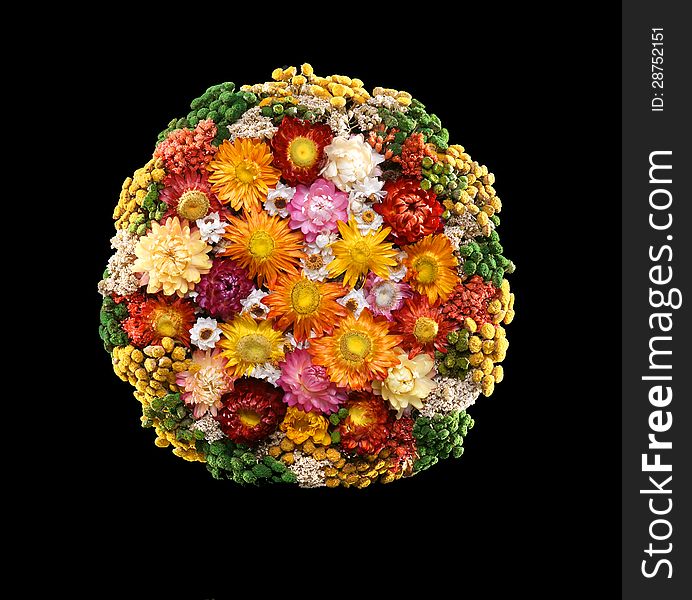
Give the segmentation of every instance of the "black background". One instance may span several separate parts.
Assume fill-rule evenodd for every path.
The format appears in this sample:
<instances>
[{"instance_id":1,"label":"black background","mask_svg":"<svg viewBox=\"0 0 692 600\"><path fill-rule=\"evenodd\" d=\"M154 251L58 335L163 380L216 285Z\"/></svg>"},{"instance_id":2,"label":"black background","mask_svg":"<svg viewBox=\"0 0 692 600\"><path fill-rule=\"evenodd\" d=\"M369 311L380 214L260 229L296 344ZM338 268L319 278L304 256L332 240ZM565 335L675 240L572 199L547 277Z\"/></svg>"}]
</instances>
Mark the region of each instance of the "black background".
<instances>
[{"instance_id":1,"label":"black background","mask_svg":"<svg viewBox=\"0 0 692 600\"><path fill-rule=\"evenodd\" d=\"M164 597L221 598L238 594L234 581L243 578L261 592L273 579L298 593L325 594L331 585L359 594L371 577L381 585L421 578L424 586L452 585L452 594L484 589L483 597L498 597L499 590L547 598L607 587L617 589L619 570L618 362L616 356L618 333L619 24L616 11L555 16L530 7L503 14L498 7L480 6L452 13L430 7L436 19L417 18L398 28L354 26L358 34L289 22L259 42L259 26L239 35L240 17L230 17L227 40L220 22L214 32L188 24L152 33L146 44L124 38L103 40L93 32L73 57L74 94L98 98L88 134L98 136L88 151L96 158L89 189L89 220L82 241L90 250L83 261L84 338L82 347L93 382L88 401L94 424L84 430L99 446L91 455L96 466L75 464L76 494L90 573L105 585L129 582L143 574L160 589L178 590ZM139 428L139 406L128 385L117 380L97 335L99 297L95 288L110 254L111 216L123 179L149 160L157 135L173 117L186 115L190 101L217 82L252 83L269 79L273 67L308 62L322 75L338 73L362 78L368 88L380 85L409 91L440 117L451 138L497 175L496 188L503 204L500 234L506 255L519 266L510 280L518 314L507 330L510 344L503 383L469 410L477 423L465 442L466 452L459 461L447 461L411 479L363 490L252 489L213 480L199 463L188 463L153 445L153 433ZM598 336L608 336L610 348L597 346ZM327 574L327 584L313 583ZM192 584L198 591L181 591Z\"/></svg>"}]
</instances>

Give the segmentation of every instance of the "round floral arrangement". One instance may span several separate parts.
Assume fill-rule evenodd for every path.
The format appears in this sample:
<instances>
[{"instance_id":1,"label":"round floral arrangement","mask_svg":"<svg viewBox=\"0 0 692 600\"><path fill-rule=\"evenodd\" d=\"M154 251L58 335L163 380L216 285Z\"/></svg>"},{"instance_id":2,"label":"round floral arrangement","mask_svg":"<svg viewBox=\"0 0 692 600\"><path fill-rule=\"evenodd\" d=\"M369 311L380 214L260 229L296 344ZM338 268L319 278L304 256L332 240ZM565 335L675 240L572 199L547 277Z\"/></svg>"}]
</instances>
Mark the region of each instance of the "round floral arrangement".
<instances>
[{"instance_id":1,"label":"round floral arrangement","mask_svg":"<svg viewBox=\"0 0 692 600\"><path fill-rule=\"evenodd\" d=\"M515 267L504 255L497 231L501 202L494 189L494 175L472 159L462 146L449 144L449 135L437 116L406 92L377 87L370 94L359 79L336 75L321 78L306 64L273 71L271 82L237 88L232 82L214 86L192 102L189 115L172 121L160 135L152 159L124 182L115 212L114 252L98 288L103 297L100 334L118 376L131 384L142 407L142 426L155 429L157 447L172 447L176 456L205 463L212 476L246 484L269 482L311 487L364 486L411 476L444 459L463 455L463 440L475 422L466 411L480 395L489 396L501 380L508 343L503 325L512 321L514 297L505 278Z\"/></svg>"}]
</instances>

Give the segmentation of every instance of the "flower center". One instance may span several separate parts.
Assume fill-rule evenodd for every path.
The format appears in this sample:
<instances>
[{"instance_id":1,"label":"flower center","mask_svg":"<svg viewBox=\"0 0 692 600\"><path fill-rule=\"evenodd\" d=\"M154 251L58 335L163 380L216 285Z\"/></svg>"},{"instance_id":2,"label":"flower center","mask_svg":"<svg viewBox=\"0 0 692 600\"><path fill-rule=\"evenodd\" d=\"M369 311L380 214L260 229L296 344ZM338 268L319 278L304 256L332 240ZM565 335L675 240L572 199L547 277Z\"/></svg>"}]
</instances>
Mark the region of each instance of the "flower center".
<instances>
[{"instance_id":1,"label":"flower center","mask_svg":"<svg viewBox=\"0 0 692 600\"><path fill-rule=\"evenodd\" d=\"M357 310L359 306L359 302L354 298L349 298L344 305L345 309L346 307L350 312L355 313Z\"/></svg>"},{"instance_id":2,"label":"flower center","mask_svg":"<svg viewBox=\"0 0 692 600\"><path fill-rule=\"evenodd\" d=\"M349 411L349 418L354 425L359 426L365 426L371 424L373 420L370 414L366 407L356 405L352 407Z\"/></svg>"},{"instance_id":3,"label":"flower center","mask_svg":"<svg viewBox=\"0 0 692 600\"><path fill-rule=\"evenodd\" d=\"M173 338L178 335L181 323L181 319L179 315L172 311L158 310L153 314L153 327L157 334L163 337L169 337Z\"/></svg>"},{"instance_id":4,"label":"flower center","mask_svg":"<svg viewBox=\"0 0 692 600\"><path fill-rule=\"evenodd\" d=\"M180 217L189 221L194 221L205 216L210 206L209 200L206 194L200 190L192 189L184 192L180 197L178 201L177 212Z\"/></svg>"},{"instance_id":5,"label":"flower center","mask_svg":"<svg viewBox=\"0 0 692 600\"><path fill-rule=\"evenodd\" d=\"M375 219L375 214L373 210L368 209L361 214L361 218L364 224L371 224L373 223Z\"/></svg>"},{"instance_id":6,"label":"flower center","mask_svg":"<svg viewBox=\"0 0 692 600\"><path fill-rule=\"evenodd\" d=\"M206 329L201 330L199 334L199 338L203 340L207 340L212 336L213 332L213 330L209 328L204 328Z\"/></svg>"},{"instance_id":7,"label":"flower center","mask_svg":"<svg viewBox=\"0 0 692 600\"><path fill-rule=\"evenodd\" d=\"M281 197L277 197L274 201L274 204L277 209L283 209L286 207L287 203L285 198Z\"/></svg>"},{"instance_id":8,"label":"flower center","mask_svg":"<svg viewBox=\"0 0 692 600\"><path fill-rule=\"evenodd\" d=\"M238 416L241 422L247 427L254 427L259 424L261 420L261 416L255 411L247 409L242 409L238 411Z\"/></svg>"},{"instance_id":9,"label":"flower center","mask_svg":"<svg viewBox=\"0 0 692 600\"><path fill-rule=\"evenodd\" d=\"M265 314L265 310L262 305L258 304L254 304L250 310L249 312L254 316L256 317L260 317L264 315Z\"/></svg>"},{"instance_id":10,"label":"flower center","mask_svg":"<svg viewBox=\"0 0 692 600\"><path fill-rule=\"evenodd\" d=\"M436 260L427 256L423 256L418 258L413 265L414 269L417 273L416 274L417 281L422 284L431 284L437 279L438 266Z\"/></svg>"},{"instance_id":11,"label":"flower center","mask_svg":"<svg viewBox=\"0 0 692 600\"><path fill-rule=\"evenodd\" d=\"M241 337L237 344L237 351L243 361L250 363L263 363L268 361L271 355L271 345L269 340L264 336L257 334L251 334Z\"/></svg>"},{"instance_id":12,"label":"flower center","mask_svg":"<svg viewBox=\"0 0 692 600\"><path fill-rule=\"evenodd\" d=\"M291 304L294 311L301 315L306 315L312 313L319 307L321 296L317 287L314 283L308 280L299 280L293 287L291 291Z\"/></svg>"},{"instance_id":13,"label":"flower center","mask_svg":"<svg viewBox=\"0 0 692 600\"><path fill-rule=\"evenodd\" d=\"M260 230L253 233L249 241L248 247L249 251L256 259L263 260L269 257L273 252L275 245L273 238L265 231Z\"/></svg>"},{"instance_id":14,"label":"flower center","mask_svg":"<svg viewBox=\"0 0 692 600\"><path fill-rule=\"evenodd\" d=\"M291 162L298 167L310 167L315 164L318 157L318 150L316 144L311 139L304 137L297 137L289 144L288 152Z\"/></svg>"},{"instance_id":15,"label":"flower center","mask_svg":"<svg viewBox=\"0 0 692 600\"><path fill-rule=\"evenodd\" d=\"M360 264L364 264L368 262L371 254L370 248L367 242L361 240L354 244L350 252L351 257L353 261Z\"/></svg>"},{"instance_id":16,"label":"flower center","mask_svg":"<svg viewBox=\"0 0 692 600\"><path fill-rule=\"evenodd\" d=\"M240 164L235 167L235 173L236 177L241 183L245 184L249 184L253 182L256 178L258 174L257 166L253 161L243 160Z\"/></svg>"},{"instance_id":17,"label":"flower center","mask_svg":"<svg viewBox=\"0 0 692 600\"><path fill-rule=\"evenodd\" d=\"M390 282L384 282L377 286L374 294L377 307L386 308L393 306L396 294L396 290Z\"/></svg>"},{"instance_id":18,"label":"flower center","mask_svg":"<svg viewBox=\"0 0 692 600\"><path fill-rule=\"evenodd\" d=\"M361 332L351 332L342 336L340 342L340 347L341 353L344 359L351 362L362 363L367 355L371 352L372 344L369 336Z\"/></svg>"},{"instance_id":19,"label":"flower center","mask_svg":"<svg viewBox=\"0 0 692 600\"><path fill-rule=\"evenodd\" d=\"M293 429L297 431L304 432L308 431L312 428L312 424L307 416L302 416L295 420L292 424Z\"/></svg>"},{"instance_id":20,"label":"flower center","mask_svg":"<svg viewBox=\"0 0 692 600\"><path fill-rule=\"evenodd\" d=\"M308 269L313 270L320 269L324 264L323 258L322 258L321 254L312 254L310 255L306 255L305 260L305 264Z\"/></svg>"},{"instance_id":21,"label":"flower center","mask_svg":"<svg viewBox=\"0 0 692 600\"><path fill-rule=\"evenodd\" d=\"M433 341L437 335L439 327L438 323L430 317L419 317L416 321L413 329L413 333L416 339L421 343L428 343Z\"/></svg>"}]
</instances>

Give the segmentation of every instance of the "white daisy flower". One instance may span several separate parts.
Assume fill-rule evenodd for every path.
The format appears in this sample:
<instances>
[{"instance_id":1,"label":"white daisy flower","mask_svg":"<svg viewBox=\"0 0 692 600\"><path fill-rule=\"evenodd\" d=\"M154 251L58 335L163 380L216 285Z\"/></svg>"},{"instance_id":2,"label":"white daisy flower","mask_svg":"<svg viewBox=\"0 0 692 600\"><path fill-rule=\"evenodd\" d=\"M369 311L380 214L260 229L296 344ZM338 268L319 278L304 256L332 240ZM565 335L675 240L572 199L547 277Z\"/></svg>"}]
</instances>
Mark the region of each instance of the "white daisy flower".
<instances>
[{"instance_id":1,"label":"white daisy flower","mask_svg":"<svg viewBox=\"0 0 692 600\"><path fill-rule=\"evenodd\" d=\"M221 239L221 237L225 231L226 223L222 221L218 212L213 212L208 214L204 217L195 221L196 224L199 229L202 241L212 244L218 243Z\"/></svg>"},{"instance_id":2,"label":"white daisy flower","mask_svg":"<svg viewBox=\"0 0 692 600\"><path fill-rule=\"evenodd\" d=\"M353 289L350 292L341 298L337 299L336 302L343 306L353 313L356 318L358 318L364 308L368 307L368 304L362 289L359 290Z\"/></svg>"},{"instance_id":3,"label":"white daisy flower","mask_svg":"<svg viewBox=\"0 0 692 600\"><path fill-rule=\"evenodd\" d=\"M371 207L367 207L359 214L355 216L355 218L359 231L364 235L371 231L377 231L382 226L383 222L382 216L374 211Z\"/></svg>"},{"instance_id":4,"label":"white daisy flower","mask_svg":"<svg viewBox=\"0 0 692 600\"><path fill-rule=\"evenodd\" d=\"M348 210L348 214L351 215L356 216L362 213L369 205L367 197L360 194L351 193L349 200Z\"/></svg>"},{"instance_id":5,"label":"white daisy flower","mask_svg":"<svg viewBox=\"0 0 692 600\"><path fill-rule=\"evenodd\" d=\"M203 318L199 317L195 324L190 330L190 341L201 350L212 350L220 339L222 332L218 325L217 320L212 318Z\"/></svg>"},{"instance_id":6,"label":"white daisy flower","mask_svg":"<svg viewBox=\"0 0 692 600\"><path fill-rule=\"evenodd\" d=\"M272 216L278 216L285 218L289 216L287 205L294 195L297 189L279 182L274 189L269 189L267 195L267 199L264 203L264 209Z\"/></svg>"},{"instance_id":7,"label":"white daisy flower","mask_svg":"<svg viewBox=\"0 0 692 600\"><path fill-rule=\"evenodd\" d=\"M305 276L314 281L323 281L327 279L329 274L327 266L333 258L333 255L328 247L326 252L319 252L307 253L300 260Z\"/></svg>"},{"instance_id":8,"label":"white daisy flower","mask_svg":"<svg viewBox=\"0 0 692 600\"><path fill-rule=\"evenodd\" d=\"M256 289L240 302L243 307L240 314L248 314L257 319L265 319L270 309L260 301L269 294L259 289Z\"/></svg>"}]
</instances>

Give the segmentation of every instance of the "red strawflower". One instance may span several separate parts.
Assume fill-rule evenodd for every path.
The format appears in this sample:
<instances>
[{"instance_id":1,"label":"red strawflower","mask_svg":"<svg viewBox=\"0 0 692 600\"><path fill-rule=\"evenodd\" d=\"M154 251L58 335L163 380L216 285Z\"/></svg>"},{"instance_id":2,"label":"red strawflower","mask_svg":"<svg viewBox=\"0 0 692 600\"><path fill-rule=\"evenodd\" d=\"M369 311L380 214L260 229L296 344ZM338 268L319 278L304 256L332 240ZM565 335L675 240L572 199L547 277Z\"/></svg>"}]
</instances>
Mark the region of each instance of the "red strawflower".
<instances>
[{"instance_id":1,"label":"red strawflower","mask_svg":"<svg viewBox=\"0 0 692 600\"><path fill-rule=\"evenodd\" d=\"M401 345L405 348L409 347L409 359L424 351L434 357L434 349L446 353L446 342L447 334L455 328L453 322L445 317L442 311L442 306L431 307L427 297L416 293L413 297L405 301L403 307L391 313L395 324L392 330L404 337Z\"/></svg>"},{"instance_id":2,"label":"red strawflower","mask_svg":"<svg viewBox=\"0 0 692 600\"><path fill-rule=\"evenodd\" d=\"M324 148L331 142L333 135L331 128L325 124L314 124L291 117L284 117L272 139L273 159L273 164L281 170L283 179L291 186L299 184L310 185L316 180L320 168L324 165L325 159Z\"/></svg>"},{"instance_id":3,"label":"red strawflower","mask_svg":"<svg viewBox=\"0 0 692 600\"><path fill-rule=\"evenodd\" d=\"M161 158L164 162L164 166L167 173L181 174L187 169L197 170L202 172L215 155L216 149L211 143L217 135L217 127L212 120L201 120L193 130L186 128L174 130L169 133L166 139L159 144L154 153L154 158Z\"/></svg>"},{"instance_id":4,"label":"red strawflower","mask_svg":"<svg viewBox=\"0 0 692 600\"><path fill-rule=\"evenodd\" d=\"M466 318L472 318L479 327L488 322L492 322L492 316L487 310L490 302L500 295L500 291L491 282L485 283L480 275L474 275L465 281L457 285L441 309L444 316L461 326Z\"/></svg>"},{"instance_id":5,"label":"red strawflower","mask_svg":"<svg viewBox=\"0 0 692 600\"><path fill-rule=\"evenodd\" d=\"M402 471L406 474L410 473L412 469L414 461L417 455L416 443L413 434L413 430L414 420L410 417L405 416L393 422L391 427L390 436L386 446L391 449L397 461L396 466L391 470L395 473Z\"/></svg>"},{"instance_id":6,"label":"red strawflower","mask_svg":"<svg viewBox=\"0 0 692 600\"><path fill-rule=\"evenodd\" d=\"M400 154L392 157L392 161L400 164L404 174L416 177L418 179L422 179L422 159L426 156L430 157L435 163L439 160L433 144L426 144L422 134L418 133L414 133L407 137L402 146L402 150Z\"/></svg>"},{"instance_id":7,"label":"red strawflower","mask_svg":"<svg viewBox=\"0 0 692 600\"><path fill-rule=\"evenodd\" d=\"M282 401L283 391L262 380L242 378L235 381L234 389L223 397L224 405L215 418L219 422L221 430L233 441L237 443L253 444L267 437L277 429L286 412L286 404Z\"/></svg>"},{"instance_id":8,"label":"red strawflower","mask_svg":"<svg viewBox=\"0 0 692 600\"><path fill-rule=\"evenodd\" d=\"M389 413L383 399L368 392L352 392L344 406L350 414L339 424L339 431L341 438L341 445L345 450L354 451L359 454L376 454L384 448L390 434Z\"/></svg>"},{"instance_id":9,"label":"red strawflower","mask_svg":"<svg viewBox=\"0 0 692 600\"><path fill-rule=\"evenodd\" d=\"M444 211L443 206L437 201L434 193L421 189L418 181L410 178L401 178L384 183L383 190L387 192L382 202L374 205L375 211L382 215L385 224L392 229L390 236L395 242L401 245L415 243L427 235L442 231L443 223L441 216Z\"/></svg>"},{"instance_id":10,"label":"red strawflower","mask_svg":"<svg viewBox=\"0 0 692 600\"><path fill-rule=\"evenodd\" d=\"M127 334L132 345L142 348L159 341L166 336L179 341L189 348L190 342L190 335L189 331L195 321L194 306L189 300L181 298L172 299L164 296L143 296L135 294L128 301L128 307L129 317L122 322L122 328Z\"/></svg>"},{"instance_id":11,"label":"red strawflower","mask_svg":"<svg viewBox=\"0 0 692 600\"><path fill-rule=\"evenodd\" d=\"M165 187L160 191L159 199L168 205L168 209L162 219L163 223L169 217L175 216L193 222L204 217L210 212L217 212L222 215L223 208L216 195L212 192L206 172L201 173L195 170L187 169L180 174L173 173L167 175L163 181Z\"/></svg>"}]
</instances>

